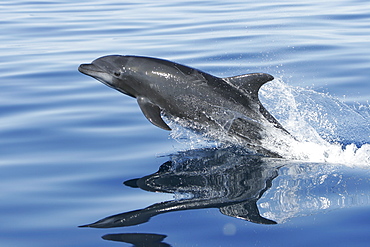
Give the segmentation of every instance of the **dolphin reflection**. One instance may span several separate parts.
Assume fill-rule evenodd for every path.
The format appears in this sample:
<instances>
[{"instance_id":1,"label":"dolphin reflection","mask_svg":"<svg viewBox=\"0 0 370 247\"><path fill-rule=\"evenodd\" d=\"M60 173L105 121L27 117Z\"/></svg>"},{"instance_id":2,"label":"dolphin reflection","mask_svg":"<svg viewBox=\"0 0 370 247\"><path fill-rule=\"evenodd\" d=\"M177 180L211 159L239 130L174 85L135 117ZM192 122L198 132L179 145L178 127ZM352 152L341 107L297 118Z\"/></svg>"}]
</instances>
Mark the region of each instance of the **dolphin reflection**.
<instances>
[{"instance_id":1,"label":"dolphin reflection","mask_svg":"<svg viewBox=\"0 0 370 247\"><path fill-rule=\"evenodd\" d=\"M128 186L154 192L173 193L175 196L174 200L153 204L145 208L110 216L91 224L82 227L106 228L138 225L146 222L156 215L176 211L207 208L218 208L222 214L260 224L272 224L281 223L293 217L312 215L336 209L370 205L370 170L336 165L298 162L247 154L245 151L234 148L214 149L210 148L181 152L170 156L170 160L161 165L158 171L153 174L123 182Z\"/></svg>"},{"instance_id":2,"label":"dolphin reflection","mask_svg":"<svg viewBox=\"0 0 370 247\"><path fill-rule=\"evenodd\" d=\"M260 224L276 224L276 222L261 216L257 206L257 202L261 197L265 191L271 187L273 179L277 177L279 166L274 164L273 159L269 158L269 163L264 162L264 157L233 152L229 149L205 149L201 150L183 152L172 156L172 160L163 164L156 173L136 179L128 180L124 184L131 187L140 188L147 191L171 193L175 193L180 199L173 200L154 204L145 208L107 217L94 223L82 226L83 227L105 228L137 225L147 222L151 218L157 215L169 212L184 210L207 208L218 208L222 214Z\"/></svg>"}]
</instances>

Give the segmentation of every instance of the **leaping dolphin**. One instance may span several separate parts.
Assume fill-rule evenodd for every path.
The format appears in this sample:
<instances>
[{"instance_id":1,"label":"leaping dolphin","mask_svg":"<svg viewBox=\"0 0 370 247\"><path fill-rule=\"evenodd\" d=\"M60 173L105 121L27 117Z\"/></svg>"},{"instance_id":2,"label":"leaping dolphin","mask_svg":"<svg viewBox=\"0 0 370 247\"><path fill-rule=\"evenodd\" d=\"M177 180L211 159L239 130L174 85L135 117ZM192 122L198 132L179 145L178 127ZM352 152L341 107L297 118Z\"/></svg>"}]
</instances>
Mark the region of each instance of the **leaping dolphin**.
<instances>
[{"instance_id":1,"label":"leaping dolphin","mask_svg":"<svg viewBox=\"0 0 370 247\"><path fill-rule=\"evenodd\" d=\"M166 116L189 128L204 132L211 130L226 131L230 135L238 137L246 141L246 145L254 151L270 156L280 157L279 155L260 146L260 141L265 135L267 126L271 126L287 134L289 134L282 126L262 105L258 97L258 91L263 84L274 79L271 75L263 73L255 73L223 78L219 78L199 70L166 60L148 57L134 56L108 55L98 58L90 64L81 64L78 69L82 73L88 75L117 90L136 99L143 113L151 123L165 130L172 130L162 118L161 114Z\"/></svg>"}]
</instances>

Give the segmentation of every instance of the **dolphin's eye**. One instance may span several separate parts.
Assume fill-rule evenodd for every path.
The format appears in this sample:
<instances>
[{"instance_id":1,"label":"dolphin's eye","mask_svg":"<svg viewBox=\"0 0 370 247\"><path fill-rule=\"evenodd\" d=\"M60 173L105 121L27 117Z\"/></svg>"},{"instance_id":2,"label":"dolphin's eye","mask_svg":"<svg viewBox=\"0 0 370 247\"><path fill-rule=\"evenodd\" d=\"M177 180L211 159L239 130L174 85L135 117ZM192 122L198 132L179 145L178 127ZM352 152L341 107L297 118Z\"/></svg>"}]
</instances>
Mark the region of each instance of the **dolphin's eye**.
<instances>
[{"instance_id":1,"label":"dolphin's eye","mask_svg":"<svg viewBox=\"0 0 370 247\"><path fill-rule=\"evenodd\" d=\"M121 72L119 71L115 71L114 74L115 76L119 77L121 74Z\"/></svg>"}]
</instances>

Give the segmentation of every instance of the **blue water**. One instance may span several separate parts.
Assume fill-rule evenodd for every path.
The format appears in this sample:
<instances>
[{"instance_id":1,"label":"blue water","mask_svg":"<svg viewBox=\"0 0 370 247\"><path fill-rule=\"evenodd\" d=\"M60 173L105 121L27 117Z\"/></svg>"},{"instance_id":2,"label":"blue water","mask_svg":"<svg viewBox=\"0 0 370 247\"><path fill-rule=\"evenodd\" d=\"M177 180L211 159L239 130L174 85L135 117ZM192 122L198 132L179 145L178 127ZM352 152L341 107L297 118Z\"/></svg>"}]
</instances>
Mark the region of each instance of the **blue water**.
<instances>
[{"instance_id":1,"label":"blue water","mask_svg":"<svg viewBox=\"0 0 370 247\"><path fill-rule=\"evenodd\" d=\"M118 240L124 246L174 246L367 246L370 240L370 109L368 101L370 97L370 5L366 0L294 1L156 1L56 1L16 1L0 2L1 27L0 34L0 197L0 246L116 246ZM301 143L284 151L287 159L252 160L238 149L206 149L207 143L202 137L178 128L171 134L152 125L146 120L135 101L78 72L78 65L107 54L124 54L160 57L200 69L214 75L222 77L254 72L266 72L277 78L262 88L259 98L268 109ZM148 222L124 227L98 229L77 227L114 215L141 209L166 200L178 205L200 199L205 203L204 208L176 211L153 216ZM250 206L255 199L260 216L277 223L272 225L251 223L257 219L244 220L221 213L219 209L226 206L236 208L236 197L231 196L233 190L245 196L243 203ZM162 164L170 165L169 170L162 169L158 176L181 178L188 182L176 186L159 179L158 193L126 186L123 182L155 173ZM199 186L198 181L204 181L208 186Z\"/></svg>"}]
</instances>

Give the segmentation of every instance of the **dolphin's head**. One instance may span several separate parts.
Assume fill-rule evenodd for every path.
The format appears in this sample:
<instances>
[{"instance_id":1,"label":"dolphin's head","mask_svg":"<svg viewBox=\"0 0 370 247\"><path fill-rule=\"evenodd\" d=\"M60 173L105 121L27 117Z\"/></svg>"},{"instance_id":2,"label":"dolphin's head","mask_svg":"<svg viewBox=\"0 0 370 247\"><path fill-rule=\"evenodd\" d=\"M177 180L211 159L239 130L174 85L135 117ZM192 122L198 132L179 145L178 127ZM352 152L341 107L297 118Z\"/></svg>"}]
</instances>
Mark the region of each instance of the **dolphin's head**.
<instances>
[{"instance_id":1,"label":"dolphin's head","mask_svg":"<svg viewBox=\"0 0 370 247\"><path fill-rule=\"evenodd\" d=\"M81 64L78 69L82 73L90 76L94 78L108 86L113 88L121 92L130 96L135 97L136 94L134 89L130 85L129 79L127 75L126 66L129 58L125 56L115 55L110 55L108 56L101 57L95 60L90 64Z\"/></svg>"}]
</instances>

